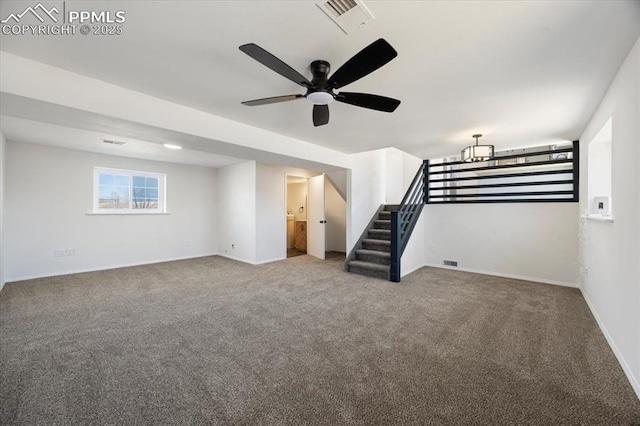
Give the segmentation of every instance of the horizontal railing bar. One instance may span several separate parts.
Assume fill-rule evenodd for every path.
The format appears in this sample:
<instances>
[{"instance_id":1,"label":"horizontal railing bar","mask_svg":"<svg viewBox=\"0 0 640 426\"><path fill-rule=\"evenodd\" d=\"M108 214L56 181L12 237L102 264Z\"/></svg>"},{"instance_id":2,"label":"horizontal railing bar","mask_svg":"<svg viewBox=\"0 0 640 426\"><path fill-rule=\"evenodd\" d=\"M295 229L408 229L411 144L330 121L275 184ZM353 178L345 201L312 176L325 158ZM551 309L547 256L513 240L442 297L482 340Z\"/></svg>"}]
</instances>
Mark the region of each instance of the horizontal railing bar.
<instances>
[{"instance_id":1,"label":"horizontal railing bar","mask_svg":"<svg viewBox=\"0 0 640 426\"><path fill-rule=\"evenodd\" d=\"M473 171L492 170L510 168L528 167L540 165L557 164L567 163L571 163L574 161L571 159L561 159L557 160L549 160L526 163L522 163L509 165L500 165L480 167L469 168L434 172L429 172L429 175L433 175L446 174L468 172ZM470 164L469 162L464 164Z\"/></svg>"},{"instance_id":2,"label":"horizontal railing bar","mask_svg":"<svg viewBox=\"0 0 640 426\"><path fill-rule=\"evenodd\" d=\"M567 148L563 148L559 149L541 151L526 153L513 154L501 156L496 156L486 161L492 161L497 160L517 158L522 158L534 156L551 154L558 153L573 152L573 146L568 146ZM434 163L430 163L430 167L437 167L455 165L466 164L470 164L469 162L457 161L451 161L453 162Z\"/></svg>"},{"instance_id":3,"label":"horizontal railing bar","mask_svg":"<svg viewBox=\"0 0 640 426\"><path fill-rule=\"evenodd\" d=\"M553 199L547 198L540 198L538 199L535 198L531 199L510 199L488 200L477 200L437 201L430 201L429 204L465 204L488 203L521 203L544 202L576 202L571 198L557 198Z\"/></svg>"},{"instance_id":4,"label":"horizontal railing bar","mask_svg":"<svg viewBox=\"0 0 640 426\"><path fill-rule=\"evenodd\" d=\"M469 180L491 179L498 178L527 177L525 176L537 176L559 174L572 174L572 169L564 169L562 170L538 171L532 172L510 173L506 174L488 175L482 176L460 177L451 178L435 179L430 180L430 183L447 182L451 182Z\"/></svg>"},{"instance_id":5,"label":"horizontal railing bar","mask_svg":"<svg viewBox=\"0 0 640 426\"><path fill-rule=\"evenodd\" d=\"M441 191L445 190L466 189L496 188L501 187L535 186L549 185L572 184L574 180L553 180L551 181L540 181L524 182L502 183L491 184L477 185L463 185L459 186L437 187L430 187L430 191Z\"/></svg>"},{"instance_id":6,"label":"horizontal railing bar","mask_svg":"<svg viewBox=\"0 0 640 426\"><path fill-rule=\"evenodd\" d=\"M503 193L469 194L455 194L449 195L435 196L432 198L443 198L447 197L454 198L468 198L491 197L510 197L519 196L542 195L573 195L573 190L568 190L566 191L529 191L519 192Z\"/></svg>"}]
</instances>

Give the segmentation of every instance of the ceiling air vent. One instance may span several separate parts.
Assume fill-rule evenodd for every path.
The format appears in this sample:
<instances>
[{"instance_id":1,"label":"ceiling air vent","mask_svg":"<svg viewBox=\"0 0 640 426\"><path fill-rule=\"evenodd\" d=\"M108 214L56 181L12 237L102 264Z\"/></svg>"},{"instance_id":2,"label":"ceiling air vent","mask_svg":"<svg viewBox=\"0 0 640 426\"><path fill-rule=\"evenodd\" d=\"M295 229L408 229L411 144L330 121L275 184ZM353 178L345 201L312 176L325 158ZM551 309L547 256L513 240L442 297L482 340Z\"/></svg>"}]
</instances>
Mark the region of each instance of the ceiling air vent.
<instances>
[{"instance_id":1,"label":"ceiling air vent","mask_svg":"<svg viewBox=\"0 0 640 426\"><path fill-rule=\"evenodd\" d=\"M337 17L339 17L353 8L356 7L356 2L353 0L330 0L323 3L324 7L331 12Z\"/></svg>"},{"instance_id":2,"label":"ceiling air vent","mask_svg":"<svg viewBox=\"0 0 640 426\"><path fill-rule=\"evenodd\" d=\"M339 27L347 34L351 31L355 30L365 25L375 19L372 14L362 1L352 0L327 0L316 3L319 8Z\"/></svg>"},{"instance_id":3,"label":"ceiling air vent","mask_svg":"<svg viewBox=\"0 0 640 426\"><path fill-rule=\"evenodd\" d=\"M119 145L121 146L126 144L126 142L122 141L118 141L103 139L102 142L106 144Z\"/></svg>"}]
</instances>

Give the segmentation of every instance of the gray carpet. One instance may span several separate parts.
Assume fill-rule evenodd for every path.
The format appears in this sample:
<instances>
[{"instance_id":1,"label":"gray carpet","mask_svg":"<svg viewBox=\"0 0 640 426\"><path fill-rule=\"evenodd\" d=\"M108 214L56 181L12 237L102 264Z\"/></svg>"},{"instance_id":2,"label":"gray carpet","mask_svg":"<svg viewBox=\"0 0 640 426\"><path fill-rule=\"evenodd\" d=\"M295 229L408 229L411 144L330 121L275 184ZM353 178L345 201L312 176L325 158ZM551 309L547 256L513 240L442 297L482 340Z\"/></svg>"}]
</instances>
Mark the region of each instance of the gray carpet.
<instances>
[{"instance_id":1,"label":"gray carpet","mask_svg":"<svg viewBox=\"0 0 640 426\"><path fill-rule=\"evenodd\" d=\"M0 424L81 424L444 424L619 425L640 424L640 405L577 289L573 289L425 267L396 284L343 272L340 258L323 262L305 255L272 264L252 266L218 257L213 257L12 283L0 293Z\"/></svg>"}]
</instances>

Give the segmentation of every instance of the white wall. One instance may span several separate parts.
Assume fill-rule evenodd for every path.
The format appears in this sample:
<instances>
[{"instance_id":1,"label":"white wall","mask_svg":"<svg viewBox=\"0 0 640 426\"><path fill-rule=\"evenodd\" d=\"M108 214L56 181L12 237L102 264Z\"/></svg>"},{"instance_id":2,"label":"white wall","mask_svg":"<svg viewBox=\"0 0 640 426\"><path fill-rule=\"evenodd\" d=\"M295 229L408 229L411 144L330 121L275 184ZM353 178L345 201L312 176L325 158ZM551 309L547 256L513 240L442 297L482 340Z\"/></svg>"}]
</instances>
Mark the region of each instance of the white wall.
<instances>
[{"instance_id":1,"label":"white wall","mask_svg":"<svg viewBox=\"0 0 640 426\"><path fill-rule=\"evenodd\" d=\"M578 205L574 203L501 203L497 204L475 204L427 205L424 210L425 230L425 264L433 266L443 266L443 259L457 261L459 269L565 285L575 286L577 281L577 263Z\"/></svg>"},{"instance_id":2,"label":"white wall","mask_svg":"<svg viewBox=\"0 0 640 426\"><path fill-rule=\"evenodd\" d=\"M385 196L386 204L400 204L408 186L408 184L404 186L404 176L405 174L403 160L405 153L395 148L385 148Z\"/></svg>"},{"instance_id":3,"label":"white wall","mask_svg":"<svg viewBox=\"0 0 640 426\"><path fill-rule=\"evenodd\" d=\"M326 251L346 252L346 203L337 190L325 175L325 206L326 232Z\"/></svg>"},{"instance_id":4,"label":"white wall","mask_svg":"<svg viewBox=\"0 0 640 426\"><path fill-rule=\"evenodd\" d=\"M237 164L218 169L217 178L217 222L218 244L217 250L220 255L251 263L256 263L256 164L253 160L243 163ZM216 217L215 213L212 217Z\"/></svg>"},{"instance_id":5,"label":"white wall","mask_svg":"<svg viewBox=\"0 0 640 426\"><path fill-rule=\"evenodd\" d=\"M13 281L34 277L45 276L214 254L216 253L216 230L214 220L216 209L216 173L214 169L126 158L10 141L6 145L4 221L10 225L4 229L5 249L6 281ZM167 173L167 189L168 215L86 215L92 208L92 183L94 166ZM53 257L56 248L76 248L76 256Z\"/></svg>"},{"instance_id":6,"label":"white wall","mask_svg":"<svg viewBox=\"0 0 640 426\"><path fill-rule=\"evenodd\" d=\"M3 232L4 224L3 218L4 204L4 184L5 162L5 148L6 142L3 134L0 131L0 292L5 284L4 249L4 230Z\"/></svg>"},{"instance_id":7,"label":"white wall","mask_svg":"<svg viewBox=\"0 0 640 426\"><path fill-rule=\"evenodd\" d=\"M265 263L286 258L286 221L285 188L287 175L306 177L316 176L317 172L250 161L218 169L218 253L223 256L255 264Z\"/></svg>"},{"instance_id":8,"label":"white wall","mask_svg":"<svg viewBox=\"0 0 640 426\"><path fill-rule=\"evenodd\" d=\"M256 229L257 263L263 263L286 258L286 212L285 199L286 171L281 167L258 163L256 176L257 194L257 225ZM296 219L299 214L296 208ZM306 206L304 215L306 219Z\"/></svg>"},{"instance_id":9,"label":"white wall","mask_svg":"<svg viewBox=\"0 0 640 426\"><path fill-rule=\"evenodd\" d=\"M347 174L347 250L347 254L351 251L380 205L385 203L386 193L385 150L375 150L366 152L349 155L350 169Z\"/></svg>"},{"instance_id":10,"label":"white wall","mask_svg":"<svg viewBox=\"0 0 640 426\"><path fill-rule=\"evenodd\" d=\"M331 172L325 174L334 186L337 191L342 198L346 201L347 187L347 173L346 169L341 171Z\"/></svg>"},{"instance_id":11,"label":"white wall","mask_svg":"<svg viewBox=\"0 0 640 426\"><path fill-rule=\"evenodd\" d=\"M601 222L584 219L580 242L582 272L580 278L580 287L602 329L639 397L640 393L640 214L640 128L640 41L638 41L618 72L609 89L580 138L582 155L581 192L580 212L587 210L587 183L590 177L588 167L588 145L607 121L612 117L612 194L614 206L613 222Z\"/></svg>"}]
</instances>

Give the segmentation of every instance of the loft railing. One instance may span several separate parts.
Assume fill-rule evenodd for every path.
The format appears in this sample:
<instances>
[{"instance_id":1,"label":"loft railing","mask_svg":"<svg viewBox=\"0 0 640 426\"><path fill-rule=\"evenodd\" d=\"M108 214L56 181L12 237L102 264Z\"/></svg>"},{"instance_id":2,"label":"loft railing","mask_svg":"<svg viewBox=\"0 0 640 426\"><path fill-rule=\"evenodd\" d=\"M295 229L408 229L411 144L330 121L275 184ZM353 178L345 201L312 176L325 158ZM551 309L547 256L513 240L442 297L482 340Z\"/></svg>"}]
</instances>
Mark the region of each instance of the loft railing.
<instances>
[{"instance_id":1,"label":"loft railing","mask_svg":"<svg viewBox=\"0 0 640 426\"><path fill-rule=\"evenodd\" d=\"M428 189L429 176L426 172L429 168L429 161L425 160L421 165L418 170L398 208L391 211L391 250L390 271L389 280L395 282L400 282L401 274L400 266L401 264L401 257L405 249L414 228L419 218L427 198L426 192Z\"/></svg>"},{"instance_id":2,"label":"loft railing","mask_svg":"<svg viewBox=\"0 0 640 426\"><path fill-rule=\"evenodd\" d=\"M579 202L579 141L574 141L571 146L545 150L524 151L514 154L498 155L491 160L481 163L470 163L458 161L438 162L423 161L399 206L391 212L391 244L390 281L399 282L401 277L401 257L422 211L424 204L520 203L553 202Z\"/></svg>"},{"instance_id":3,"label":"loft railing","mask_svg":"<svg viewBox=\"0 0 640 426\"><path fill-rule=\"evenodd\" d=\"M429 178L425 202L431 204L472 203L573 202L579 201L579 143L575 140L571 146L555 149L527 151L506 155L498 155L488 162L474 163L457 161L445 162L431 162L426 173Z\"/></svg>"}]
</instances>

